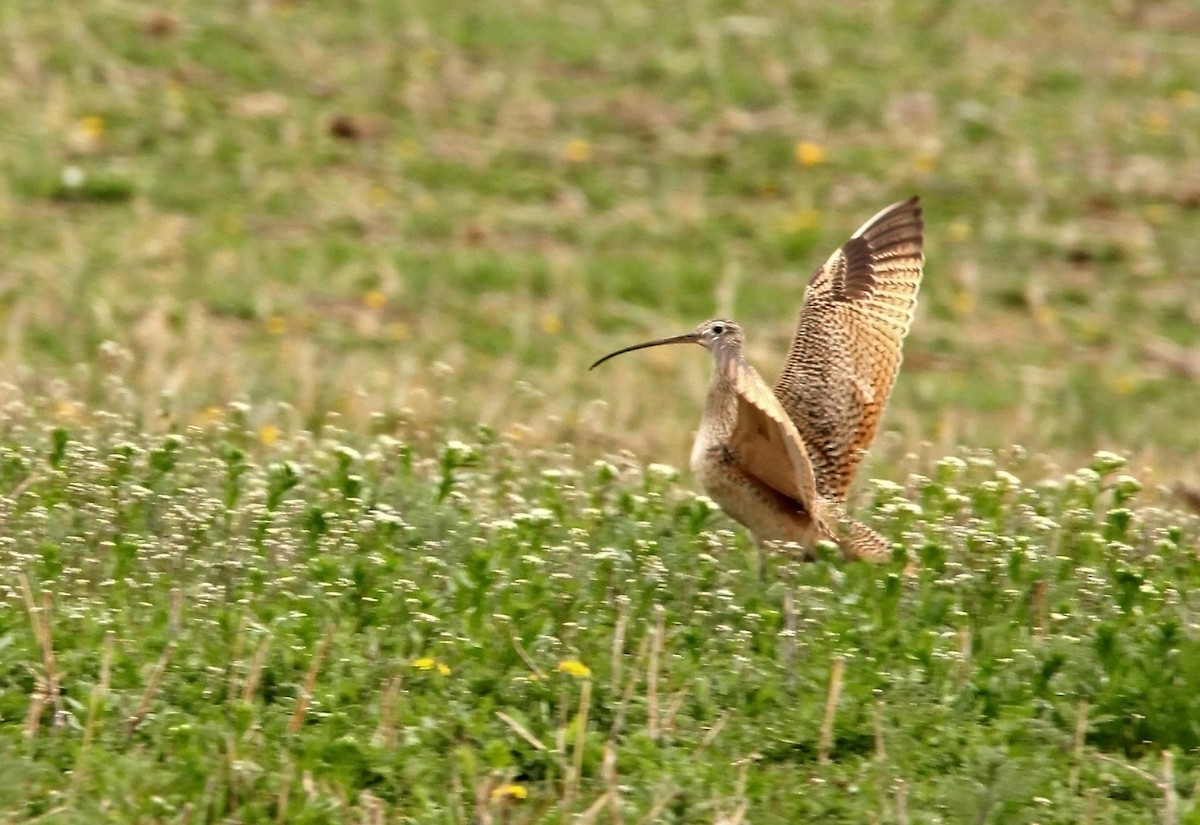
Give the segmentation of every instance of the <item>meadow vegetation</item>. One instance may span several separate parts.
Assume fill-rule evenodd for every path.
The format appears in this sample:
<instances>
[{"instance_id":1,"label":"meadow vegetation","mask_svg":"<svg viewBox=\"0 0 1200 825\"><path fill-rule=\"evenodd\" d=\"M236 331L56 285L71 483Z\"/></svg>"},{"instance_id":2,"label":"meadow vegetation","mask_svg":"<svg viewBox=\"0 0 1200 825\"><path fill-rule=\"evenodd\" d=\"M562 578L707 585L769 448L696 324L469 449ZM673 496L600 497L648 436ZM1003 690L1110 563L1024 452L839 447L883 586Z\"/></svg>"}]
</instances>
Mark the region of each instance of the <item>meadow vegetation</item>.
<instances>
[{"instance_id":1,"label":"meadow vegetation","mask_svg":"<svg viewBox=\"0 0 1200 825\"><path fill-rule=\"evenodd\" d=\"M1200 15L1187 0L1124 2L635 3L450 2L12 2L0 9L0 217L6 241L0 276L0 810L9 822L592 822L1183 823L1200 817L1199 521L1172 487L1195 493L1200 300L1191 283L1200 251ZM680 473L702 405L708 361L698 350L647 351L597 376L585 365L613 348L728 314L748 328L750 357L768 377L781 362L808 275L866 216L912 193L926 204L928 271L904 369L852 509L896 543L896 559L880 567L766 558Z\"/></svg>"}]
</instances>

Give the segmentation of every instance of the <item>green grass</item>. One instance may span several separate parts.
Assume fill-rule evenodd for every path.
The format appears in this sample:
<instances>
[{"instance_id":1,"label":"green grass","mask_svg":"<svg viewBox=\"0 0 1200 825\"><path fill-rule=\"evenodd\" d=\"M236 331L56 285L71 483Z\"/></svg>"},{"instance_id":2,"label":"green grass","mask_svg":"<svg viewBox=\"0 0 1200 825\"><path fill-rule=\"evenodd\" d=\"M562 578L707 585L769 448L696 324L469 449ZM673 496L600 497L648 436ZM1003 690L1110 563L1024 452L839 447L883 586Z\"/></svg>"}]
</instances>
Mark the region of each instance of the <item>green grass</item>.
<instances>
[{"instance_id":1,"label":"green grass","mask_svg":"<svg viewBox=\"0 0 1200 825\"><path fill-rule=\"evenodd\" d=\"M1200 672L1195 621L1197 522L1167 490L1196 481L1200 307L1191 278L1200 255L1200 22L1190 2L738 3L385 2L46 3L14 0L0 8L0 221L6 244L0 283L0 806L8 821L343 822L1195 822ZM772 377L786 349L808 275L867 216L914 193L927 211L927 274L904 368L851 506L907 556L883 567L760 560L743 533L666 465L684 465L710 367L700 351L649 351L597 374L585 369L599 354L721 314L745 324L751 360ZM820 742L831 682L840 685L826 761ZM557 668L582 662L588 679Z\"/></svg>"},{"instance_id":2,"label":"green grass","mask_svg":"<svg viewBox=\"0 0 1200 825\"><path fill-rule=\"evenodd\" d=\"M1191 812L1200 740L1200 657L1193 620L1200 577L1197 518L1157 507L1110 454L1071 474L1040 477L1024 456L968 452L874 489L864 515L907 550L884 567L761 560L725 518L665 466L579 459L569 449L532 452L490 432L421 447L386 436L354 436L333 428L261 449L253 409L225 409L206 427L145 436L138 421L119 414L89 414L47 432L35 410L12 408L0 454L0 481L9 489L2 563L6 608L0 615L1 805L14 821L416 821L566 821L585 810L632 823L656 810L662 821L855 822L1161 822L1168 792L1157 785L1170 755L1175 811ZM834 668L843 668L827 747L821 733ZM507 801L492 792L511 785L525 798ZM1006 468L1041 479L1026 484Z\"/></svg>"},{"instance_id":3,"label":"green grass","mask_svg":"<svg viewBox=\"0 0 1200 825\"><path fill-rule=\"evenodd\" d=\"M610 404L595 436L681 462L703 387L701 357L679 354L653 380L633 361L601 382L582 373L597 355L635 339L688 327L720 310L750 329L753 358L771 375L781 359L808 273L865 218L890 201L919 192L928 210L928 280L888 424L904 440L1002 448L1015 442L1075 465L1099 448L1119 448L1141 466L1179 472L1200 445L1191 417L1189 370L1159 356L1163 342L1193 353L1200 343L1190 271L1199 254L1196 179L1200 107L1189 4L946 4L906 0L887 7L692 4L660 9L633 4L357 3L338 13L305 3L181 3L162 11L128 1L91 5L75 14L25 1L7 6L0 31L12 48L0 90L6 248L4 375L65 373L111 339L136 353L128 379L134 391L154 397L167 384L180 408L197 411L232 398L294 404L310 424L333 407L356 429L422 401L438 361L454 367L457 423L532 421L545 441L561 441L593 398ZM515 373L545 393L533 416L507 401ZM798 142L819 146L821 163L804 167L795 157Z\"/></svg>"}]
</instances>

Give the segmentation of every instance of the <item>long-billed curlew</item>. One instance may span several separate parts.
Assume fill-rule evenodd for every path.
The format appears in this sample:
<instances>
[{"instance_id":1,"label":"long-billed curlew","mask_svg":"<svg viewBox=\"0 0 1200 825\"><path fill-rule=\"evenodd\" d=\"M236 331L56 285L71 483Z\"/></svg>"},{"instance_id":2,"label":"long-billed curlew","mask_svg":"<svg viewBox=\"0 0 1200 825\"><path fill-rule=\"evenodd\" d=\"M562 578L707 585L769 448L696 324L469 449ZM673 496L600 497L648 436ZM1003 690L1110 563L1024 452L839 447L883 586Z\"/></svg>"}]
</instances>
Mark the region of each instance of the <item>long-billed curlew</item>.
<instances>
[{"instance_id":1,"label":"long-billed curlew","mask_svg":"<svg viewBox=\"0 0 1200 825\"><path fill-rule=\"evenodd\" d=\"M838 542L846 559L890 559L890 546L884 537L864 524L847 518L844 507L850 484L875 433L902 360L902 342L911 325L923 269L923 217L917 197L887 207L865 223L817 270L807 287L796 330L782 373L772 390L743 358L743 329L731 320L707 320L692 332L630 346L598 359L592 368L617 355L637 349L668 344L697 343L711 351L715 364L703 416L689 462L708 495L730 516L747 527L759 543L794 542L810 551L819 539Z\"/></svg>"}]
</instances>

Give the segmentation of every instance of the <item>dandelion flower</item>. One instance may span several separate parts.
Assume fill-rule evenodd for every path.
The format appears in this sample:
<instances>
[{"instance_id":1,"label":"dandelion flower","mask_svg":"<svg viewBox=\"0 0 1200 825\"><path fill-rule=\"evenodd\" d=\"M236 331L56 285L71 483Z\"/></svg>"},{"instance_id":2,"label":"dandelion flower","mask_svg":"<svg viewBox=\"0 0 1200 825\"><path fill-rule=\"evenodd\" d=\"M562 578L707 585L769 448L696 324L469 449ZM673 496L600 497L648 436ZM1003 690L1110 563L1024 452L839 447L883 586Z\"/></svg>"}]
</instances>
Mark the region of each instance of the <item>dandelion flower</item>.
<instances>
[{"instance_id":1,"label":"dandelion flower","mask_svg":"<svg viewBox=\"0 0 1200 825\"><path fill-rule=\"evenodd\" d=\"M934 155L928 152L921 152L914 156L912 163L915 170L920 173L925 174L932 172L935 167L935 159Z\"/></svg>"},{"instance_id":2,"label":"dandelion flower","mask_svg":"<svg viewBox=\"0 0 1200 825\"><path fill-rule=\"evenodd\" d=\"M1156 110L1146 113L1144 120L1145 127L1150 134L1157 135L1165 135L1169 133L1171 128L1171 121L1167 114L1161 111Z\"/></svg>"},{"instance_id":3,"label":"dandelion flower","mask_svg":"<svg viewBox=\"0 0 1200 825\"><path fill-rule=\"evenodd\" d=\"M431 657L422 657L415 659L412 663L413 667L420 670L431 671L436 670L440 675L447 676L451 674L451 669L444 663Z\"/></svg>"},{"instance_id":4,"label":"dandelion flower","mask_svg":"<svg viewBox=\"0 0 1200 825\"><path fill-rule=\"evenodd\" d=\"M580 164L590 160L592 155L592 148L590 143L586 139L577 138L571 140L566 143L563 149L563 156L568 162Z\"/></svg>"},{"instance_id":5,"label":"dandelion flower","mask_svg":"<svg viewBox=\"0 0 1200 825\"><path fill-rule=\"evenodd\" d=\"M780 227L785 233L792 234L816 228L820 221L820 216L816 209L808 208L803 208L793 212L786 213L780 222Z\"/></svg>"},{"instance_id":6,"label":"dandelion flower","mask_svg":"<svg viewBox=\"0 0 1200 825\"><path fill-rule=\"evenodd\" d=\"M794 152L796 160L800 165L809 167L818 165L824 162L825 158L825 150L820 144L809 141L800 141L795 146Z\"/></svg>"},{"instance_id":7,"label":"dandelion flower","mask_svg":"<svg viewBox=\"0 0 1200 825\"><path fill-rule=\"evenodd\" d=\"M544 313L538 321L543 332L549 335L555 335L562 331L562 321L558 315L551 313Z\"/></svg>"},{"instance_id":8,"label":"dandelion flower","mask_svg":"<svg viewBox=\"0 0 1200 825\"><path fill-rule=\"evenodd\" d=\"M526 788L521 785L511 783L507 783L492 790L490 796L493 801L497 801L503 799L508 799L523 800L527 798L528 793Z\"/></svg>"},{"instance_id":9,"label":"dandelion flower","mask_svg":"<svg viewBox=\"0 0 1200 825\"><path fill-rule=\"evenodd\" d=\"M578 660L563 660L557 666L557 670L577 678L591 678L591 669Z\"/></svg>"},{"instance_id":10,"label":"dandelion flower","mask_svg":"<svg viewBox=\"0 0 1200 825\"><path fill-rule=\"evenodd\" d=\"M92 115L81 119L78 127L81 134L92 140L97 139L103 135L105 130L105 126L103 118L96 115Z\"/></svg>"}]
</instances>

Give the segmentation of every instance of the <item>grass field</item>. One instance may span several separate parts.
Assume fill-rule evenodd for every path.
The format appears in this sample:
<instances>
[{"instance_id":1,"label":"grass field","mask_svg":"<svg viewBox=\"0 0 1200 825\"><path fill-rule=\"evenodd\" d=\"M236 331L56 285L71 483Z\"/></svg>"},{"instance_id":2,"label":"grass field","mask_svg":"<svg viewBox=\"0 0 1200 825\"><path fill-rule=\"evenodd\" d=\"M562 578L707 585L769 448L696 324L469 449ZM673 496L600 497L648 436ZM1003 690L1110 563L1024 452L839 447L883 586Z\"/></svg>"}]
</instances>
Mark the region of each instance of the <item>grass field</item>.
<instances>
[{"instance_id":1,"label":"grass field","mask_svg":"<svg viewBox=\"0 0 1200 825\"><path fill-rule=\"evenodd\" d=\"M0 221L5 229L0 370L0 810L9 822L629 822L1132 823L1200 821L1200 670L1198 520L1169 489L1197 489L1200 222L1200 14L1189 1L726 3L287 2L11 2L0 8ZM911 193L926 204L928 272L904 368L853 506L904 551L884 567L764 560L681 473L701 406L709 361L699 350L652 350L589 374L588 363L614 348L729 314L749 329L749 357L770 377L781 362L808 275L864 218Z\"/></svg>"}]
</instances>

